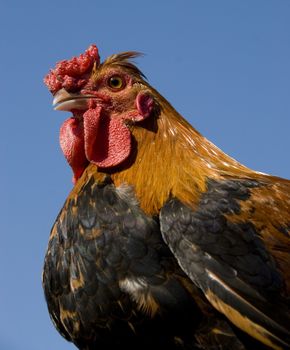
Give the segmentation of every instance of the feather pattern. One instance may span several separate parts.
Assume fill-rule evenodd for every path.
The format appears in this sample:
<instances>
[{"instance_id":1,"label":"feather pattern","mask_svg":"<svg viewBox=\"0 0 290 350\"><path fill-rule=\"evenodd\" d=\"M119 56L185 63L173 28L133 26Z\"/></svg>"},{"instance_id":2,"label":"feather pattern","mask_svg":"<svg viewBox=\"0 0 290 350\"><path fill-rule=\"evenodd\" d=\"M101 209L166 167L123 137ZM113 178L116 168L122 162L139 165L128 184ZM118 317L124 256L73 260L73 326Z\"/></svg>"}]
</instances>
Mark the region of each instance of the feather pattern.
<instances>
[{"instance_id":1,"label":"feather pattern","mask_svg":"<svg viewBox=\"0 0 290 350\"><path fill-rule=\"evenodd\" d=\"M66 62L71 72L71 64L85 64L85 71L81 66L72 68L83 73L74 79L64 76L62 85L56 79L57 68L45 80L47 86L56 94L58 103L65 102L62 109L69 105L74 121L65 122L64 138L74 134L73 125L78 127L78 144L73 137L67 142L70 164L82 164L81 168L73 169L76 182L52 228L43 273L43 285L50 315L58 331L80 349L90 350L122 345L130 349L160 346L169 349L290 349L289 323L290 257L290 181L249 169L226 154L195 130L146 80L144 75L133 62L141 54L133 51L112 55L100 64L97 49L94 45L85 54ZM91 154L112 157L110 162L97 163L93 161ZM113 77L115 86L109 85ZM71 91L62 92L68 86ZM98 144L95 135L100 135Z\"/></svg>"}]
</instances>

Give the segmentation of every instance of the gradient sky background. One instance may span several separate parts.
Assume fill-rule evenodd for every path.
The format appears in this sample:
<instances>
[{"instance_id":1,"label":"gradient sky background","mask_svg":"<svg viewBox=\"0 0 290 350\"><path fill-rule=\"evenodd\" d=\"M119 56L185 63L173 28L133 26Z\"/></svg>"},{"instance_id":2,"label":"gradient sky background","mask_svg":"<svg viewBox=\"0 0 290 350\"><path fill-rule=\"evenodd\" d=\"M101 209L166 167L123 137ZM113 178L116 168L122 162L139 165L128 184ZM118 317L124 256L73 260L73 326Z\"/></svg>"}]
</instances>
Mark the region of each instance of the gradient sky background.
<instances>
[{"instance_id":1,"label":"gradient sky background","mask_svg":"<svg viewBox=\"0 0 290 350\"><path fill-rule=\"evenodd\" d=\"M290 123L290 0L203 0L89 1L24 1L2 0L0 7L1 59L0 70L1 121L0 154L1 163L0 186L1 239L0 245L0 350L66 350L75 348L56 332L49 318L41 287L41 272L50 229L58 212L72 187L71 172L62 155L58 141L59 127L69 114L53 111L51 105L52 99L42 81L43 77L58 60L70 58L81 53L92 43L97 43L102 58L121 51L136 50L146 54L137 60L138 65L153 85L202 133L224 151L246 165L256 170L290 178L289 137Z\"/></svg>"}]
</instances>

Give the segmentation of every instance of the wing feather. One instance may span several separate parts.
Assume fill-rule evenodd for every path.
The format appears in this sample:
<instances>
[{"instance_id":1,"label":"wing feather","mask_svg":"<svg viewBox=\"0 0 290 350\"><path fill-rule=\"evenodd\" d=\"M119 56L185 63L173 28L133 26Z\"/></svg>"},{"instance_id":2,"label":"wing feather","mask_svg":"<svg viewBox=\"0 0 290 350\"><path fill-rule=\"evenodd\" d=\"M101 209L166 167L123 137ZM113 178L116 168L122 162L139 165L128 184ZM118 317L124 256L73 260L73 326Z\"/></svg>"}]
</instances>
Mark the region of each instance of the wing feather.
<instances>
[{"instance_id":1,"label":"wing feather","mask_svg":"<svg viewBox=\"0 0 290 350\"><path fill-rule=\"evenodd\" d=\"M228 219L228 215L237 215L240 210L240 202L249 200L251 188L256 188L261 185L254 181L242 181L227 180L222 182L209 181L207 192L201 198L198 208L194 211L175 198L170 199L161 210L160 217L161 230L164 239L177 259L182 269L203 292L212 305L229 319L235 325L261 342L275 349L285 349L290 348L290 334L288 330L290 321L287 311L286 301L282 297L283 285L283 278L266 246L264 245L254 224L245 220L241 223L233 223Z\"/></svg>"}]
</instances>

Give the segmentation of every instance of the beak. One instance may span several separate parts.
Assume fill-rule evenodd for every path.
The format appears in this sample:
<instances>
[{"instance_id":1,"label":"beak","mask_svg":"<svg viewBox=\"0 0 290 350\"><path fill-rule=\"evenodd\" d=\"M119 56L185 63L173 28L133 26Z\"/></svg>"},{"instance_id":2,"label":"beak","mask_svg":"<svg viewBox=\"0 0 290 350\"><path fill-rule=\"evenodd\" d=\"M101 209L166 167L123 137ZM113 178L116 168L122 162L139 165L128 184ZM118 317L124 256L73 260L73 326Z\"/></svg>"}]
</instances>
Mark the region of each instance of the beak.
<instances>
[{"instance_id":1,"label":"beak","mask_svg":"<svg viewBox=\"0 0 290 350\"><path fill-rule=\"evenodd\" d=\"M93 95L82 95L79 93L71 93L62 88L54 95L53 103L52 103L55 110L66 111L71 111L72 109L83 110L87 109L87 107L88 99L96 97Z\"/></svg>"}]
</instances>

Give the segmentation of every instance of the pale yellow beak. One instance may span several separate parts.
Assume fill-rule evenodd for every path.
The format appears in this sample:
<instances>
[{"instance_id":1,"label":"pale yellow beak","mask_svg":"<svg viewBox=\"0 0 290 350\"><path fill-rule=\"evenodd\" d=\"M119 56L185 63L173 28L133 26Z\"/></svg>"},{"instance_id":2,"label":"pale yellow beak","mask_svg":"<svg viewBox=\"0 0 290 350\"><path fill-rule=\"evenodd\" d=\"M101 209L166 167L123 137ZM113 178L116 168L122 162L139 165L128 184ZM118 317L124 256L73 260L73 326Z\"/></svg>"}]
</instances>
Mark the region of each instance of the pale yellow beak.
<instances>
[{"instance_id":1,"label":"pale yellow beak","mask_svg":"<svg viewBox=\"0 0 290 350\"><path fill-rule=\"evenodd\" d=\"M53 103L52 103L55 110L66 111L70 111L74 109L83 110L87 109L88 107L87 103L89 98L93 98L96 96L90 95L82 95L79 93L71 93L62 88L54 95Z\"/></svg>"}]
</instances>

